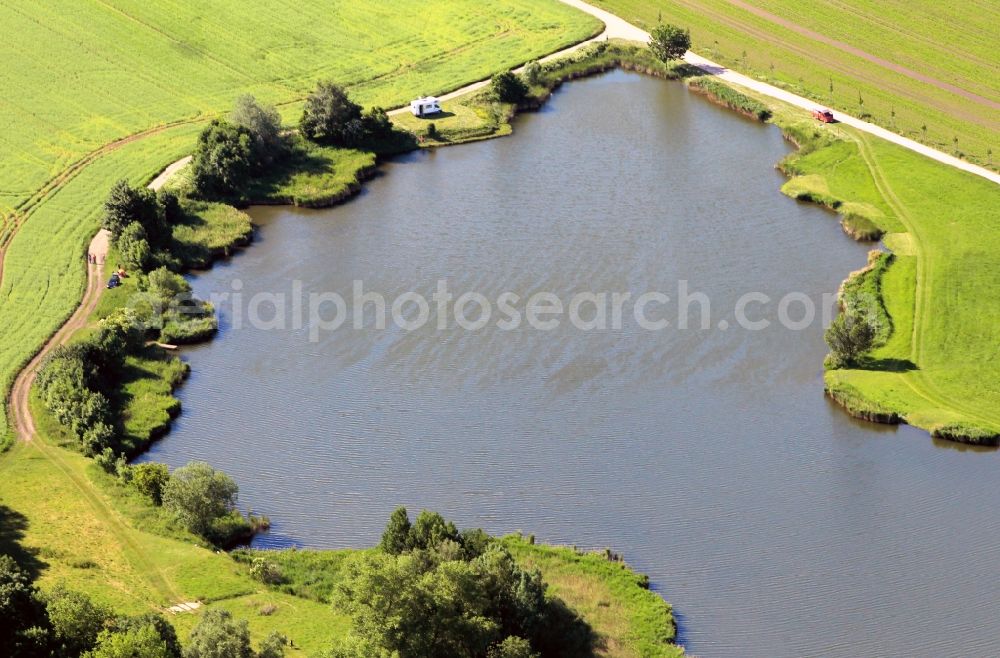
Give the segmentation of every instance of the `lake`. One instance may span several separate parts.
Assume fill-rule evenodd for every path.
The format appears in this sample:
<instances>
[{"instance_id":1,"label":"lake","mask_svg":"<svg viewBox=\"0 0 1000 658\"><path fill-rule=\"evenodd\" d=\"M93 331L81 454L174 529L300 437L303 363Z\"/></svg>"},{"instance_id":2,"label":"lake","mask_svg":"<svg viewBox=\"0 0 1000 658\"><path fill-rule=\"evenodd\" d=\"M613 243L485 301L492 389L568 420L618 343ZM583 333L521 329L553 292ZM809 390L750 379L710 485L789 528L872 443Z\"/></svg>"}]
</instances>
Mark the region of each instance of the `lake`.
<instances>
[{"instance_id":1,"label":"lake","mask_svg":"<svg viewBox=\"0 0 1000 658\"><path fill-rule=\"evenodd\" d=\"M251 328L236 304L220 303L221 330L215 342L183 351L193 375L179 391L185 413L145 458L177 465L203 458L239 482L241 506L270 516L274 529L255 540L259 546L361 547L375 544L393 507L433 508L464 526L481 526L495 535L522 529L542 541L618 550L675 606L688 652L705 657L999 655L1000 518L991 502L1000 485L998 456L934 441L921 431L855 422L823 396L822 299L865 262L867 248L845 237L832 213L783 197L774 164L791 150L776 127L755 123L687 92L682 84L618 72L564 86L541 112L517 118L513 137L406 156L387 164L357 199L331 210L253 209L258 241L239 256L191 279L197 295L237 291L267 318L278 295L329 293L351 298L356 280L391 303L405 293L400 320L420 319L414 293L430 301L441 280L455 296L474 291L489 302L510 291L523 300L548 292L567 304L579 293L663 293L671 299L647 304L648 320L670 319L667 329L643 328L627 305L620 325L583 329L566 319L553 329L498 327L499 306L482 329L461 328L456 319L408 330L391 321L377 330L375 304L337 329L286 319L284 329ZM690 327L678 329L680 286L710 306L708 326L700 329L701 303L690 303ZM815 303L817 319L801 329L781 326L780 299L793 325L807 312L805 298ZM749 293L760 293L742 307L751 320L770 319L767 329L746 330L734 311ZM579 305L581 319L598 319L596 304ZM467 303L467 325L474 325L480 307Z\"/></svg>"}]
</instances>

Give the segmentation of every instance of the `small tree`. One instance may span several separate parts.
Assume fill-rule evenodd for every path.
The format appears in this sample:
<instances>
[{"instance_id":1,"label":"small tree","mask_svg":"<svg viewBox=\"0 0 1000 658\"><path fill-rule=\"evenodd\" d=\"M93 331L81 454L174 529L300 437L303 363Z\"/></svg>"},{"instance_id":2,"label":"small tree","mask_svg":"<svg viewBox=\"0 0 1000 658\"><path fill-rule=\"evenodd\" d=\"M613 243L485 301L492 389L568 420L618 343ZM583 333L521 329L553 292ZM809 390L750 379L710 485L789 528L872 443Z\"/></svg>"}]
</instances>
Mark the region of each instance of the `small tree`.
<instances>
[{"instance_id":1,"label":"small tree","mask_svg":"<svg viewBox=\"0 0 1000 658\"><path fill-rule=\"evenodd\" d=\"M254 166L253 139L248 129L217 118L200 133L192 165L193 178L195 187L200 194L206 196L220 195L225 196L236 194L246 183Z\"/></svg>"},{"instance_id":2,"label":"small tree","mask_svg":"<svg viewBox=\"0 0 1000 658\"><path fill-rule=\"evenodd\" d=\"M231 513L235 508L238 491L238 486L228 475L213 468L208 463L195 461L175 470L163 490L163 506L172 511L181 522L191 531L202 536L209 535L216 520Z\"/></svg>"},{"instance_id":3,"label":"small tree","mask_svg":"<svg viewBox=\"0 0 1000 658\"><path fill-rule=\"evenodd\" d=\"M162 616L155 613L148 613L136 616L126 616L115 619L108 632L121 633L135 632L144 629L152 629L167 649L167 655L173 658L181 658L181 646L175 628Z\"/></svg>"},{"instance_id":4,"label":"small tree","mask_svg":"<svg viewBox=\"0 0 1000 658\"><path fill-rule=\"evenodd\" d=\"M501 102L510 103L519 103L524 100L528 93L528 89L523 80L511 71L507 71L493 75L491 82L491 91Z\"/></svg>"},{"instance_id":5,"label":"small tree","mask_svg":"<svg viewBox=\"0 0 1000 658\"><path fill-rule=\"evenodd\" d=\"M405 552L411 548L411 524L405 507L398 507L391 515L381 539L380 548L386 552L395 555Z\"/></svg>"},{"instance_id":6,"label":"small tree","mask_svg":"<svg viewBox=\"0 0 1000 658\"><path fill-rule=\"evenodd\" d=\"M146 462L132 466L132 485L141 493L150 498L155 505L162 505L163 494L170 477L167 465L155 462Z\"/></svg>"},{"instance_id":7,"label":"small tree","mask_svg":"<svg viewBox=\"0 0 1000 658\"><path fill-rule=\"evenodd\" d=\"M175 193L169 190L160 189L157 193L157 199L160 205L163 209L164 217L167 224L172 225L176 224L183 218L183 214L178 197Z\"/></svg>"},{"instance_id":8,"label":"small tree","mask_svg":"<svg viewBox=\"0 0 1000 658\"><path fill-rule=\"evenodd\" d=\"M127 225L133 222L136 209L134 191L126 180L122 179L116 182L112 188L104 204L104 215L102 221L102 227L110 232L113 239L117 239Z\"/></svg>"},{"instance_id":9,"label":"small tree","mask_svg":"<svg viewBox=\"0 0 1000 658\"><path fill-rule=\"evenodd\" d=\"M171 233L165 222L163 209L160 205L154 192L146 188L132 188L126 180L122 179L113 186L104 204L104 215L101 226L110 232L113 240L117 240L127 226L134 222L141 223L147 234L147 239L151 244L162 245Z\"/></svg>"},{"instance_id":10,"label":"small tree","mask_svg":"<svg viewBox=\"0 0 1000 658\"><path fill-rule=\"evenodd\" d=\"M46 596L46 608L56 641L61 645L66 655L78 655L93 648L99 635L113 618L110 608L95 603L85 594L68 590L59 585Z\"/></svg>"},{"instance_id":11,"label":"small tree","mask_svg":"<svg viewBox=\"0 0 1000 658\"><path fill-rule=\"evenodd\" d=\"M187 281L181 276L163 266L149 273L147 280L147 289L157 300L164 310L190 294L191 288Z\"/></svg>"},{"instance_id":12,"label":"small tree","mask_svg":"<svg viewBox=\"0 0 1000 658\"><path fill-rule=\"evenodd\" d=\"M283 658L284 654L284 648L288 643L287 638L281 634L273 631L261 642L259 651L256 653L257 658Z\"/></svg>"},{"instance_id":13,"label":"small tree","mask_svg":"<svg viewBox=\"0 0 1000 658\"><path fill-rule=\"evenodd\" d=\"M691 47L690 31L671 24L660 24L652 29L649 47L653 54L661 61L665 63L681 58Z\"/></svg>"},{"instance_id":14,"label":"small tree","mask_svg":"<svg viewBox=\"0 0 1000 658\"><path fill-rule=\"evenodd\" d=\"M854 364L859 356L873 349L877 334L877 326L865 315L842 313L831 323L825 334L825 339L835 359L839 364L848 365Z\"/></svg>"},{"instance_id":15,"label":"small tree","mask_svg":"<svg viewBox=\"0 0 1000 658\"><path fill-rule=\"evenodd\" d=\"M144 227L138 222L131 222L122 230L117 243L123 261L130 269L143 271L151 259L152 253Z\"/></svg>"},{"instance_id":16,"label":"small tree","mask_svg":"<svg viewBox=\"0 0 1000 658\"><path fill-rule=\"evenodd\" d=\"M542 68L538 61L531 61L525 65L523 73L523 78L526 83L531 86L536 86L540 84Z\"/></svg>"},{"instance_id":17,"label":"small tree","mask_svg":"<svg viewBox=\"0 0 1000 658\"><path fill-rule=\"evenodd\" d=\"M303 135L314 141L340 145L353 145L363 136L362 115L362 107L350 100L344 89L332 82L319 82L315 91L307 98L300 122L300 128Z\"/></svg>"},{"instance_id":18,"label":"small tree","mask_svg":"<svg viewBox=\"0 0 1000 658\"><path fill-rule=\"evenodd\" d=\"M234 108L230 116L230 120L233 124L245 128L251 135L255 169L260 169L283 157L286 151L286 145L281 133L281 118L279 113L273 105L262 105L250 94L243 94L237 98Z\"/></svg>"},{"instance_id":19,"label":"small tree","mask_svg":"<svg viewBox=\"0 0 1000 658\"><path fill-rule=\"evenodd\" d=\"M410 543L412 548L431 549L437 548L444 540L459 541L459 534L454 524L444 519L439 513L423 510L417 517L412 527Z\"/></svg>"},{"instance_id":20,"label":"small tree","mask_svg":"<svg viewBox=\"0 0 1000 658\"><path fill-rule=\"evenodd\" d=\"M385 109L381 107L375 106L364 112L361 119L365 137L378 140L387 139L391 137L393 132L393 126Z\"/></svg>"},{"instance_id":21,"label":"small tree","mask_svg":"<svg viewBox=\"0 0 1000 658\"><path fill-rule=\"evenodd\" d=\"M245 620L235 620L229 611L214 609L206 611L199 622L192 631L188 642L183 651L184 658L253 658L248 627Z\"/></svg>"},{"instance_id":22,"label":"small tree","mask_svg":"<svg viewBox=\"0 0 1000 658\"><path fill-rule=\"evenodd\" d=\"M283 579L283 575L278 565L262 556L257 556L252 559L249 571L252 578L266 584L276 584L281 583Z\"/></svg>"},{"instance_id":23,"label":"small tree","mask_svg":"<svg viewBox=\"0 0 1000 658\"><path fill-rule=\"evenodd\" d=\"M119 631L113 631L105 630L98 636L97 645L94 650L83 655L83 658L178 658L179 654L173 652L166 642L162 639L154 626L146 625Z\"/></svg>"}]
</instances>

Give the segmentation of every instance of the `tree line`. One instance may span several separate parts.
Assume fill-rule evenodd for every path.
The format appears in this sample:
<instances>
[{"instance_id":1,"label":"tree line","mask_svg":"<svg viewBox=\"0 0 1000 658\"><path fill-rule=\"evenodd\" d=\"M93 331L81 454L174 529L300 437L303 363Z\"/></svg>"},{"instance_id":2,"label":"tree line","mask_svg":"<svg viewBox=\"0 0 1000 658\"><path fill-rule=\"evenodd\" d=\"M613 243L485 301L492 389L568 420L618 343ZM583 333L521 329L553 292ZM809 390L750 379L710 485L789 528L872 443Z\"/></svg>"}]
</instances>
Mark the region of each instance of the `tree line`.
<instances>
[{"instance_id":1,"label":"tree line","mask_svg":"<svg viewBox=\"0 0 1000 658\"><path fill-rule=\"evenodd\" d=\"M557 598L549 595L540 570L519 566L505 546L480 529L459 530L436 512L422 511L412 524L404 507L392 513L377 550L360 552L343 564L333 597L334 607L351 615L351 631L332 648L326 658L424 658L432 655L459 658L566 658L590 655L594 639L591 628Z\"/></svg>"}]
</instances>

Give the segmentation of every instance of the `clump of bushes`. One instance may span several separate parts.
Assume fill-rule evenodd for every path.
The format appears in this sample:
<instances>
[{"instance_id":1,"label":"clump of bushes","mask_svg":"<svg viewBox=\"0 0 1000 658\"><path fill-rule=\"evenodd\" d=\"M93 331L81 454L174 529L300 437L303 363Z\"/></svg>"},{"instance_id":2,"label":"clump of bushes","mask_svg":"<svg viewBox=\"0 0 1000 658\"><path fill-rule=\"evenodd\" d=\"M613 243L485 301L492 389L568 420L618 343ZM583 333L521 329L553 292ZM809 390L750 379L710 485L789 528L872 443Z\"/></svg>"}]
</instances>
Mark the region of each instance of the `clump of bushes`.
<instances>
[{"instance_id":1,"label":"clump of bushes","mask_svg":"<svg viewBox=\"0 0 1000 658\"><path fill-rule=\"evenodd\" d=\"M772 115L771 111L767 106L732 88L710 77L704 76L693 78L689 83L689 89L701 93L729 108L763 122L768 120Z\"/></svg>"},{"instance_id":2,"label":"clump of bushes","mask_svg":"<svg viewBox=\"0 0 1000 658\"><path fill-rule=\"evenodd\" d=\"M162 487L162 506L169 511L190 531L219 546L228 547L247 540L257 531L268 527L269 521L264 517L245 516L236 509L238 487L231 477L204 462L194 461L173 471Z\"/></svg>"},{"instance_id":3,"label":"clump of bushes","mask_svg":"<svg viewBox=\"0 0 1000 658\"><path fill-rule=\"evenodd\" d=\"M125 363L126 356L142 346L143 336L134 313L126 309L120 309L100 322L96 331L86 340L54 350L43 363L36 382L42 401L55 418L77 440L84 455L94 455L109 447L117 448L115 422L110 400Z\"/></svg>"},{"instance_id":4,"label":"clump of bushes","mask_svg":"<svg viewBox=\"0 0 1000 658\"><path fill-rule=\"evenodd\" d=\"M139 656L153 658L181 658L181 647L173 626L160 615L149 613L137 616L116 616L111 609L92 600L85 594L69 590L60 585L45 594L37 589L30 574L19 566L10 556L0 554L0 643L5 655L33 658L68 656L84 656L88 658L119 658L123 656Z\"/></svg>"},{"instance_id":5,"label":"clump of bushes","mask_svg":"<svg viewBox=\"0 0 1000 658\"><path fill-rule=\"evenodd\" d=\"M851 275L844 283L840 292L840 303L846 314L870 318L870 322L876 331L874 346L882 345L887 341L893 331L893 323L885 306L882 291L882 283L885 275L895 258L893 254L875 249L869 252L867 267Z\"/></svg>"},{"instance_id":6,"label":"clump of bushes","mask_svg":"<svg viewBox=\"0 0 1000 658\"><path fill-rule=\"evenodd\" d=\"M993 447L1000 446L1000 432L994 430L962 424L951 424L935 427L931 433L934 438L942 439L980 446Z\"/></svg>"},{"instance_id":7,"label":"clump of bushes","mask_svg":"<svg viewBox=\"0 0 1000 658\"><path fill-rule=\"evenodd\" d=\"M228 198L239 197L251 178L262 173L266 168L287 155L289 149L286 138L281 131L280 115L274 107L262 105L251 95L247 94L238 97L233 111L228 119L216 119L200 133L192 164L192 179L195 190L200 196Z\"/></svg>"},{"instance_id":8,"label":"clump of bushes","mask_svg":"<svg viewBox=\"0 0 1000 658\"><path fill-rule=\"evenodd\" d=\"M172 237L172 226L181 219L181 211L177 197L172 192L162 191L158 194L147 188L134 188L125 180L119 180L112 188L104 204L102 227L110 232L112 241L118 248L126 265L132 269L143 270L152 264L167 259Z\"/></svg>"},{"instance_id":9,"label":"clump of bushes","mask_svg":"<svg viewBox=\"0 0 1000 658\"><path fill-rule=\"evenodd\" d=\"M881 239L886 232L868 217L859 213L847 212L843 214L841 222L845 232L854 239L860 241L876 241Z\"/></svg>"},{"instance_id":10,"label":"clump of bushes","mask_svg":"<svg viewBox=\"0 0 1000 658\"><path fill-rule=\"evenodd\" d=\"M343 563L333 597L336 606L352 616L352 631L330 651L331 658L398 655L403 656L459 655L474 658L554 657L588 655L593 643L591 629L557 599L548 595L539 570L520 568L507 548L480 530L458 531L454 524L431 512L423 511L411 525L406 509L400 508L391 516L378 551L354 554Z\"/></svg>"},{"instance_id":11,"label":"clump of bushes","mask_svg":"<svg viewBox=\"0 0 1000 658\"><path fill-rule=\"evenodd\" d=\"M365 110L350 99L346 91L340 86L330 81L321 81L307 99L299 124L300 131L307 139L322 144L343 147L368 149L377 152L390 152L412 148L413 137L408 133L395 130L385 110L378 106Z\"/></svg>"},{"instance_id":12,"label":"clump of bushes","mask_svg":"<svg viewBox=\"0 0 1000 658\"><path fill-rule=\"evenodd\" d=\"M490 93L499 101L503 103L519 104L528 96L528 86L522 78L510 71L495 74L492 78L490 85Z\"/></svg>"}]
</instances>

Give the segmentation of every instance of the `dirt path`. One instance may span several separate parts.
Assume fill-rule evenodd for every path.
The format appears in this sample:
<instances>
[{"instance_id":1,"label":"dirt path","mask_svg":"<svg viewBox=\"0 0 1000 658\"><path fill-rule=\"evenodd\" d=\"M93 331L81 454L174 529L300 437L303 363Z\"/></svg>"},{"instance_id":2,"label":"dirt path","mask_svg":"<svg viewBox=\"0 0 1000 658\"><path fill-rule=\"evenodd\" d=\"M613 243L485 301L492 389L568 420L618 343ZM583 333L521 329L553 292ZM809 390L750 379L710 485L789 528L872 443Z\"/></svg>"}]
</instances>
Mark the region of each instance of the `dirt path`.
<instances>
[{"instance_id":1,"label":"dirt path","mask_svg":"<svg viewBox=\"0 0 1000 658\"><path fill-rule=\"evenodd\" d=\"M97 258L97 264L88 262L86 289L81 303L68 320L49 340L38 353L17 376L12 387L10 406L15 433L21 440L30 441L36 432L30 411L29 400L30 390L37 376L38 367L47 355L57 347L64 344L78 330L85 326L88 318L96 306L100 295L103 276L103 265L107 257L110 235L103 228L93 239L87 252Z\"/></svg>"},{"instance_id":2,"label":"dirt path","mask_svg":"<svg viewBox=\"0 0 1000 658\"><path fill-rule=\"evenodd\" d=\"M942 163L987 179L1000 185L1000 174L970 163L897 134L881 127L837 111L834 115L838 121L901 146ZM684 58L686 62L725 81L748 88L765 95L810 111L819 107L820 103L748 77L730 70L714 62L689 51ZM612 37L647 42L650 34L610 13L579 0L560 0L564 3L581 10L603 21L607 27L605 33Z\"/></svg>"},{"instance_id":3,"label":"dirt path","mask_svg":"<svg viewBox=\"0 0 1000 658\"><path fill-rule=\"evenodd\" d=\"M88 261L86 288L80 304L64 325L48 340L37 354L17 376L11 390L9 407L11 412L15 434L21 441L29 441L34 437L35 427L30 410L29 399L31 387L37 377L38 368L46 356L59 346L65 344L74 333L85 326L88 319L95 309L101 293L103 284L103 266L106 260L110 246L110 233L102 228L92 240L87 251L88 255L96 258L96 264ZM153 190L159 190L171 176L191 161L191 155L171 164L152 181L148 187Z\"/></svg>"}]
</instances>

